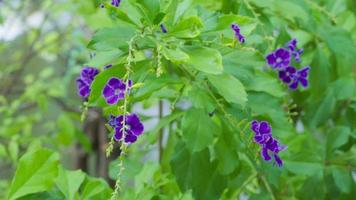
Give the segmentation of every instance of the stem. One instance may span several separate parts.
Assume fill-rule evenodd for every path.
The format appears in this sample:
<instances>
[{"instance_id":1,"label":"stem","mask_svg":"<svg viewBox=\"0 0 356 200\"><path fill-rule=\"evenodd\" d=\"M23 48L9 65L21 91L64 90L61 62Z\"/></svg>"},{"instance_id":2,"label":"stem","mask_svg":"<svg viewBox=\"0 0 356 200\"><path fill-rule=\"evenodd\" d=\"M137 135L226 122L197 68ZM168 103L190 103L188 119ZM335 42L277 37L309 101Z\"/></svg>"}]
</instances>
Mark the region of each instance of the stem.
<instances>
[{"instance_id":1,"label":"stem","mask_svg":"<svg viewBox=\"0 0 356 200\"><path fill-rule=\"evenodd\" d=\"M126 86L125 89L125 93L123 109L122 133L121 144L120 148L121 150L119 157L120 161L118 165L119 169L119 171L117 179L115 185L114 192L112 193L111 200L116 200L121 190L121 178L122 174L125 169L123 163L125 153L126 155L127 146L125 143L126 130L127 126L126 123L127 109L128 99L129 83L129 79L131 71L131 62L133 61L134 57L133 53L134 49L133 47L135 40L139 35L135 34L130 40L128 43L129 48L125 66L126 70L126 74L124 76ZM114 135L113 135L109 144L109 146L107 150L107 157L111 152L113 148L114 139Z\"/></svg>"}]
</instances>

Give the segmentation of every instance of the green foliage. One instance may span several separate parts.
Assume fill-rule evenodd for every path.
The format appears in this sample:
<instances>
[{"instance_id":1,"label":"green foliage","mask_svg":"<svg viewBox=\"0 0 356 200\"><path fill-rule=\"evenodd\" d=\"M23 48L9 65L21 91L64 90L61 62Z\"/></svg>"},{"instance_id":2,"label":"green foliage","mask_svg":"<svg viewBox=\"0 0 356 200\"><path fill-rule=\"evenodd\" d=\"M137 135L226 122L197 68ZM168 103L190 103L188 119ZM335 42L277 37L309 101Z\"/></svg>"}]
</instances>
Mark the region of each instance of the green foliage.
<instances>
[{"instance_id":1,"label":"green foliage","mask_svg":"<svg viewBox=\"0 0 356 200\"><path fill-rule=\"evenodd\" d=\"M20 159L19 164L10 188L8 195L8 199L15 199L24 196L28 194L36 193L48 190L54 184L54 179L57 175L58 171L58 166L59 158L58 154L52 152L47 150L38 150L38 151L25 155Z\"/></svg>"},{"instance_id":2,"label":"green foliage","mask_svg":"<svg viewBox=\"0 0 356 200\"><path fill-rule=\"evenodd\" d=\"M41 12L51 10L50 21L54 31L44 32L47 26L31 28L8 42L0 41L0 189L0 198L17 199L110 199L112 190L103 179L90 177L96 169L70 171L74 151L83 151L93 157L98 156L106 144L97 149L93 148L89 136L81 129L79 107L80 99L75 96L75 79L82 65L96 67L101 71L93 81L89 98L82 108L84 115L89 111L86 132L94 115L90 113L96 107L104 111L93 114L102 114L100 125L91 128L97 132L103 128L103 121L110 114L122 114L123 101L109 107L102 96L103 87L111 77L124 78L130 54L130 78L134 83L128 99L128 111L138 113L146 124L145 131L134 144L129 145L127 153L123 158L125 170L120 178L116 176L119 172L117 160L110 163L108 171L111 179L122 178L119 199L163 199L204 200L249 198L256 199L353 199L356 193L356 184L354 176L356 172L356 81L355 77L356 29L355 3L350 0L246 0L240 1L218 0L214 1L196 0L122 0L119 8L110 5L109 1L105 2L105 9L98 8L101 1L69 0L60 5L47 0L37 6L24 2L20 4L27 9L19 14L26 20L34 9ZM276 48L281 47L292 38L298 38L298 48L304 48L301 64L291 63L296 66L310 66L309 88L290 91L278 78L278 74L267 65L264 57ZM289 148L280 154L285 166L279 168L261 159L259 147L253 142L249 122L254 119L267 120L272 124L273 135ZM4 9L0 14L0 21L6 22L10 12L17 13L16 6L6 2ZM237 23L246 39L245 44L238 43L230 26ZM71 22L62 26L56 23L62 14L71 16ZM167 26L168 33L161 33L160 24ZM110 129L105 133L98 140L110 137ZM104 70L107 64L113 64L111 68Z\"/></svg>"}]
</instances>

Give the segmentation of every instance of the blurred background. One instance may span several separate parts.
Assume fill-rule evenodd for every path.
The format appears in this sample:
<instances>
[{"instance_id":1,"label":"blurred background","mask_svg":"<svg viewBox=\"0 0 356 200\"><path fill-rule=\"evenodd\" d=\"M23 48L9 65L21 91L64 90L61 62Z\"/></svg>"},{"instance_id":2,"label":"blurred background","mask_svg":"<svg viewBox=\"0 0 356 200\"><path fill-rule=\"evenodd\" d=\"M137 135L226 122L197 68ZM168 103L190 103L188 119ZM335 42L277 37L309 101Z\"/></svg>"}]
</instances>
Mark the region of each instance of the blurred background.
<instances>
[{"instance_id":1,"label":"blurred background","mask_svg":"<svg viewBox=\"0 0 356 200\"><path fill-rule=\"evenodd\" d=\"M108 160L105 156L105 150L108 140L105 125L106 121L100 109L90 109L84 122L80 121L83 108L83 102L76 92L75 79L82 67L95 54L86 48L96 30L106 26L111 26L112 22L105 11L99 7L101 1L75 0L0 0L0 199L5 197L5 192L10 184L20 157L26 152L41 146L49 147L60 153L62 165L68 169L80 169L92 176L104 178L109 185L113 186L117 171L115 171L116 162L111 162L120 152L116 149ZM355 78L356 68L355 51L356 31L356 1L307 1L309 6L316 13L311 13L315 19L319 19L318 23L326 21L331 24L337 21L337 27L310 23L297 31L290 31L301 37L302 44L313 53L305 53L305 63L309 62L313 66L311 74L311 90L307 93L296 93L291 95L300 107L292 108L301 114L293 117L295 134L299 134L291 145L289 157L293 158L285 178L291 176L299 188L295 189L302 200L307 198L299 191L313 192L313 188L320 180L316 175L321 168L317 165L298 161L319 159L322 166L335 165L336 170L325 174L323 181L333 183L317 191L318 196L328 190L335 195L331 199L343 198L348 199L355 194L356 170L356 115ZM132 108L144 116L146 129L151 130L158 123L158 119L169 114L169 102L161 101L148 109L141 103ZM134 169L128 172L126 180L138 173L140 169L138 160L157 162L160 157L157 145L152 138L149 145L145 146L143 151L127 161ZM263 1L251 1L257 12L261 12L261 19L267 22L268 14L272 13L279 17L289 14L284 20L293 24L294 15L309 15L304 11L300 13L268 9ZM216 1L219 3L207 3L209 7L219 6L222 13L235 8L229 1ZM261 108L260 114L273 113L267 108ZM333 159L321 159L320 152ZM279 29L277 34L286 34L285 30ZM312 139L304 133L312 133ZM313 142L323 144L323 146L314 145ZM324 6L319 8L318 2ZM186 106L184 102L178 106ZM303 154L296 154L304 150Z\"/></svg>"}]
</instances>

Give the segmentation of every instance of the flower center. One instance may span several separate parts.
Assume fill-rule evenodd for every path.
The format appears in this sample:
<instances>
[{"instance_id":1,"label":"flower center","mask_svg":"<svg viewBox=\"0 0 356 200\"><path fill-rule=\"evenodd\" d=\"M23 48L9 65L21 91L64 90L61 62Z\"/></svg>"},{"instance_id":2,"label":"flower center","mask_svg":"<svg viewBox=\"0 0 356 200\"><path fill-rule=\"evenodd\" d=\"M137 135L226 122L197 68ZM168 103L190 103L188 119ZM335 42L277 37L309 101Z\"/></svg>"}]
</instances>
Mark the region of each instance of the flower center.
<instances>
[{"instance_id":1,"label":"flower center","mask_svg":"<svg viewBox=\"0 0 356 200\"><path fill-rule=\"evenodd\" d=\"M115 95L119 95L120 94L120 90L118 89L116 89L114 93Z\"/></svg>"},{"instance_id":2,"label":"flower center","mask_svg":"<svg viewBox=\"0 0 356 200\"><path fill-rule=\"evenodd\" d=\"M282 60L279 56L276 60L277 64L278 63L282 62Z\"/></svg>"}]
</instances>

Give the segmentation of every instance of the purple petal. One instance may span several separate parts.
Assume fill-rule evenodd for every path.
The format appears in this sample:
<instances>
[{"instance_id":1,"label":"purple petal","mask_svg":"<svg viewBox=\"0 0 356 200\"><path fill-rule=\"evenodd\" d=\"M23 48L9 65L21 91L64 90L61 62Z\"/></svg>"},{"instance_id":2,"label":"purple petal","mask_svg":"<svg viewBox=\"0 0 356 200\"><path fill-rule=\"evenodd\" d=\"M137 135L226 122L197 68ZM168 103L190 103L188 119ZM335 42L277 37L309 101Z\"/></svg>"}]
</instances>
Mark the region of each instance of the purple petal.
<instances>
[{"instance_id":1,"label":"purple petal","mask_svg":"<svg viewBox=\"0 0 356 200\"><path fill-rule=\"evenodd\" d=\"M107 85L105 85L102 92L103 97L106 99L115 95L115 91L111 86Z\"/></svg>"},{"instance_id":2,"label":"purple petal","mask_svg":"<svg viewBox=\"0 0 356 200\"><path fill-rule=\"evenodd\" d=\"M308 87L308 80L303 78L299 78L299 81L304 88Z\"/></svg>"},{"instance_id":3,"label":"purple petal","mask_svg":"<svg viewBox=\"0 0 356 200\"><path fill-rule=\"evenodd\" d=\"M117 117L115 121L116 126L121 127L122 127L123 121L123 116L121 115Z\"/></svg>"},{"instance_id":4,"label":"purple petal","mask_svg":"<svg viewBox=\"0 0 356 200\"><path fill-rule=\"evenodd\" d=\"M268 149L266 148L262 148L261 153L262 156L264 160L268 161L272 159L271 158L268 153Z\"/></svg>"},{"instance_id":5,"label":"purple petal","mask_svg":"<svg viewBox=\"0 0 356 200\"><path fill-rule=\"evenodd\" d=\"M123 135L121 128L123 127L116 127L115 130L114 138L116 141L120 141Z\"/></svg>"},{"instance_id":6,"label":"purple petal","mask_svg":"<svg viewBox=\"0 0 356 200\"><path fill-rule=\"evenodd\" d=\"M119 99L119 96L118 95L115 95L105 98L107 103L111 105L113 105L117 103Z\"/></svg>"},{"instance_id":7,"label":"purple petal","mask_svg":"<svg viewBox=\"0 0 356 200\"><path fill-rule=\"evenodd\" d=\"M114 89L118 89L125 90L125 83L119 79L114 77L112 78L110 78L107 83L107 85L111 86Z\"/></svg>"},{"instance_id":8,"label":"purple petal","mask_svg":"<svg viewBox=\"0 0 356 200\"><path fill-rule=\"evenodd\" d=\"M292 74L296 73L296 68L295 68L291 66L290 66L286 68L286 71Z\"/></svg>"},{"instance_id":9,"label":"purple petal","mask_svg":"<svg viewBox=\"0 0 356 200\"><path fill-rule=\"evenodd\" d=\"M128 143L133 143L137 140L137 136L136 136L132 134L126 134L125 137L125 142Z\"/></svg>"},{"instance_id":10,"label":"purple petal","mask_svg":"<svg viewBox=\"0 0 356 200\"><path fill-rule=\"evenodd\" d=\"M275 55L277 57L283 58L285 55L285 50L282 48L280 48L276 50Z\"/></svg>"},{"instance_id":11,"label":"purple petal","mask_svg":"<svg viewBox=\"0 0 356 200\"><path fill-rule=\"evenodd\" d=\"M138 136L139 135L143 133L144 129L144 127L139 118L136 114L132 114L128 116L127 117L127 123L130 127L130 129L134 135Z\"/></svg>"},{"instance_id":12,"label":"purple petal","mask_svg":"<svg viewBox=\"0 0 356 200\"><path fill-rule=\"evenodd\" d=\"M262 135L258 134L259 135L255 135L254 138L253 138L256 143L262 144L263 143L263 139Z\"/></svg>"},{"instance_id":13,"label":"purple petal","mask_svg":"<svg viewBox=\"0 0 356 200\"><path fill-rule=\"evenodd\" d=\"M298 86L298 80L294 80L292 83L292 84L289 85L289 88L293 90L296 90Z\"/></svg>"},{"instance_id":14,"label":"purple petal","mask_svg":"<svg viewBox=\"0 0 356 200\"><path fill-rule=\"evenodd\" d=\"M80 96L85 98L89 96L90 92L90 88L88 87L82 87L81 90L80 88L78 93Z\"/></svg>"},{"instance_id":15,"label":"purple petal","mask_svg":"<svg viewBox=\"0 0 356 200\"><path fill-rule=\"evenodd\" d=\"M283 82L288 84L293 80L291 78L286 76L284 79L282 79Z\"/></svg>"},{"instance_id":16,"label":"purple petal","mask_svg":"<svg viewBox=\"0 0 356 200\"><path fill-rule=\"evenodd\" d=\"M283 80L283 79L287 77L286 75L286 71L279 71L279 78Z\"/></svg>"},{"instance_id":17,"label":"purple petal","mask_svg":"<svg viewBox=\"0 0 356 200\"><path fill-rule=\"evenodd\" d=\"M259 123L255 120L251 122L251 127L252 131L256 132L254 133L258 133L258 131Z\"/></svg>"},{"instance_id":18,"label":"purple petal","mask_svg":"<svg viewBox=\"0 0 356 200\"><path fill-rule=\"evenodd\" d=\"M231 27L234 31L238 31L239 33L240 29L238 25L234 23L234 24L231 25Z\"/></svg>"},{"instance_id":19,"label":"purple petal","mask_svg":"<svg viewBox=\"0 0 356 200\"><path fill-rule=\"evenodd\" d=\"M266 59L268 64L271 66L274 66L276 62L276 58L274 54L272 53L268 55L267 55Z\"/></svg>"},{"instance_id":20,"label":"purple petal","mask_svg":"<svg viewBox=\"0 0 356 200\"><path fill-rule=\"evenodd\" d=\"M283 166L283 162L277 154L274 154L274 158L276 163L279 167Z\"/></svg>"},{"instance_id":21,"label":"purple petal","mask_svg":"<svg viewBox=\"0 0 356 200\"><path fill-rule=\"evenodd\" d=\"M298 73L300 77L307 78L309 73L310 67L308 66L305 67L299 70L298 70L297 74Z\"/></svg>"},{"instance_id":22,"label":"purple petal","mask_svg":"<svg viewBox=\"0 0 356 200\"><path fill-rule=\"evenodd\" d=\"M116 6L114 7L119 7L120 3L120 0L112 0L111 3L111 5Z\"/></svg>"},{"instance_id":23,"label":"purple petal","mask_svg":"<svg viewBox=\"0 0 356 200\"><path fill-rule=\"evenodd\" d=\"M260 123L259 132L262 134L270 134L271 132L271 128L269 124L267 123L269 122L263 121Z\"/></svg>"}]
</instances>

